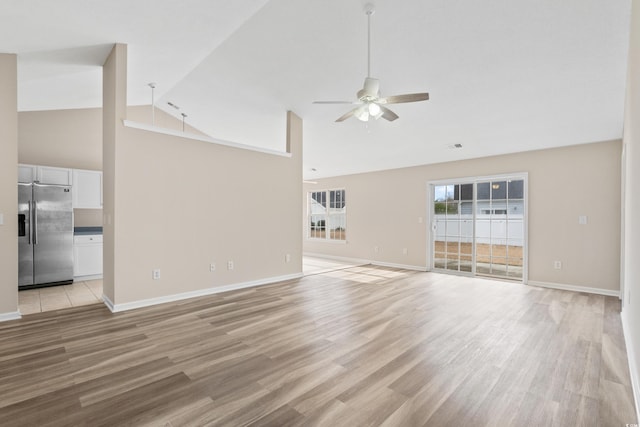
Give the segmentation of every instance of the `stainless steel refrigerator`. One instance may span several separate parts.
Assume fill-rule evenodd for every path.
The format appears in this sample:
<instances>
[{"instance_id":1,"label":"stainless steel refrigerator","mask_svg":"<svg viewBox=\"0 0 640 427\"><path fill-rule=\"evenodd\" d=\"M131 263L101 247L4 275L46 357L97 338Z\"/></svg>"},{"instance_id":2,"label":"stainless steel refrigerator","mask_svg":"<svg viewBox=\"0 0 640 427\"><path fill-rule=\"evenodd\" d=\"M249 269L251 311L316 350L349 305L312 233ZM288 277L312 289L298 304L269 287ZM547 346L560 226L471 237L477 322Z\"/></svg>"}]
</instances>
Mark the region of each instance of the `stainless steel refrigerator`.
<instances>
[{"instance_id":1,"label":"stainless steel refrigerator","mask_svg":"<svg viewBox=\"0 0 640 427\"><path fill-rule=\"evenodd\" d=\"M18 212L19 270L18 289L68 284L73 282L73 216L71 190L71 186L41 184L37 183L18 183L18 190L19 207Z\"/></svg>"}]
</instances>

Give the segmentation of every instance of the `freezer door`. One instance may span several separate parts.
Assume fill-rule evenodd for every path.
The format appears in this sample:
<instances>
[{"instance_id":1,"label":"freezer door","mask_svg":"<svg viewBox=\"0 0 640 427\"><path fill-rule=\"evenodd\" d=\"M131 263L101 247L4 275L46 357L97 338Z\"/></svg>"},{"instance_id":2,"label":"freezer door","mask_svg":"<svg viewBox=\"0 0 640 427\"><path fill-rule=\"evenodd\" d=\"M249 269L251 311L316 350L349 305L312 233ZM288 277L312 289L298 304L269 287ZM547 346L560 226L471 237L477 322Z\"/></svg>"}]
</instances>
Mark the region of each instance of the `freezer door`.
<instances>
[{"instance_id":1,"label":"freezer door","mask_svg":"<svg viewBox=\"0 0 640 427\"><path fill-rule=\"evenodd\" d=\"M30 285L34 283L33 268L33 262L32 227L31 228L32 220L31 210L32 202L32 184L18 184L18 247L19 263L18 286Z\"/></svg>"},{"instance_id":2,"label":"freezer door","mask_svg":"<svg viewBox=\"0 0 640 427\"><path fill-rule=\"evenodd\" d=\"M32 240L34 244L34 284L40 284L73 280L73 225L71 187L67 186L34 184L34 205L32 209L35 213L33 227Z\"/></svg>"}]
</instances>

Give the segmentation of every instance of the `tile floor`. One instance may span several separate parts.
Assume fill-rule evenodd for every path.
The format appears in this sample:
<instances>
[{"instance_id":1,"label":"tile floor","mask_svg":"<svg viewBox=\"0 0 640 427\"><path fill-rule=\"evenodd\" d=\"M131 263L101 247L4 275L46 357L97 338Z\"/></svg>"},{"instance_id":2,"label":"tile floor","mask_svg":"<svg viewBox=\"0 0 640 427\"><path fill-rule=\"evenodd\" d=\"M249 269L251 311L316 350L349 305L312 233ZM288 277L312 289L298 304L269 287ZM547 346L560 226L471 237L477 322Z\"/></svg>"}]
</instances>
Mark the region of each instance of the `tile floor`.
<instances>
[{"instance_id":1,"label":"tile floor","mask_svg":"<svg viewBox=\"0 0 640 427\"><path fill-rule=\"evenodd\" d=\"M93 304L102 302L102 280L93 280L89 281L77 281L70 285L57 286L20 291L18 294L19 298L19 311L23 315Z\"/></svg>"}]
</instances>

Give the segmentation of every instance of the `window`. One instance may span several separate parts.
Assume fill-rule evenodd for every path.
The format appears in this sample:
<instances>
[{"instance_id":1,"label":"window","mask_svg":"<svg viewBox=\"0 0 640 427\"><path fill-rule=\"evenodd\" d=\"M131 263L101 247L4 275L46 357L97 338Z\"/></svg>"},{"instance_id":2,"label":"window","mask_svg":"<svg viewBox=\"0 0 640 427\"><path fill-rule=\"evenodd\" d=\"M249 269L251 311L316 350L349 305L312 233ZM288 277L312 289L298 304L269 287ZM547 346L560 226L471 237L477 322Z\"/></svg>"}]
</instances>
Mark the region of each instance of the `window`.
<instances>
[{"instance_id":1,"label":"window","mask_svg":"<svg viewBox=\"0 0 640 427\"><path fill-rule=\"evenodd\" d=\"M346 201L345 190L327 190L308 193L308 208L307 210L308 238L341 241L346 241Z\"/></svg>"}]
</instances>

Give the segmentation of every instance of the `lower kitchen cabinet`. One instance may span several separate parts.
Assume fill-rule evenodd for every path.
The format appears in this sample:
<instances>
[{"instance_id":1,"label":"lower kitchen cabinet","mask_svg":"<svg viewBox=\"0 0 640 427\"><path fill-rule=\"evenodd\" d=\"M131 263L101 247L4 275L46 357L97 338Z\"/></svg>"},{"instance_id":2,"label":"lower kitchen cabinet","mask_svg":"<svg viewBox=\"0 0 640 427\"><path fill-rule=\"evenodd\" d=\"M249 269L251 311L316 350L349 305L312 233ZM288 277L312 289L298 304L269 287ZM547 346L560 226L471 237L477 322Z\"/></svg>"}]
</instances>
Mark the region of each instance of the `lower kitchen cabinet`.
<instances>
[{"instance_id":1,"label":"lower kitchen cabinet","mask_svg":"<svg viewBox=\"0 0 640 427\"><path fill-rule=\"evenodd\" d=\"M87 276L91 276L91 278L101 278L103 273L103 235L76 235L74 238L74 276L76 279L89 278Z\"/></svg>"}]
</instances>

